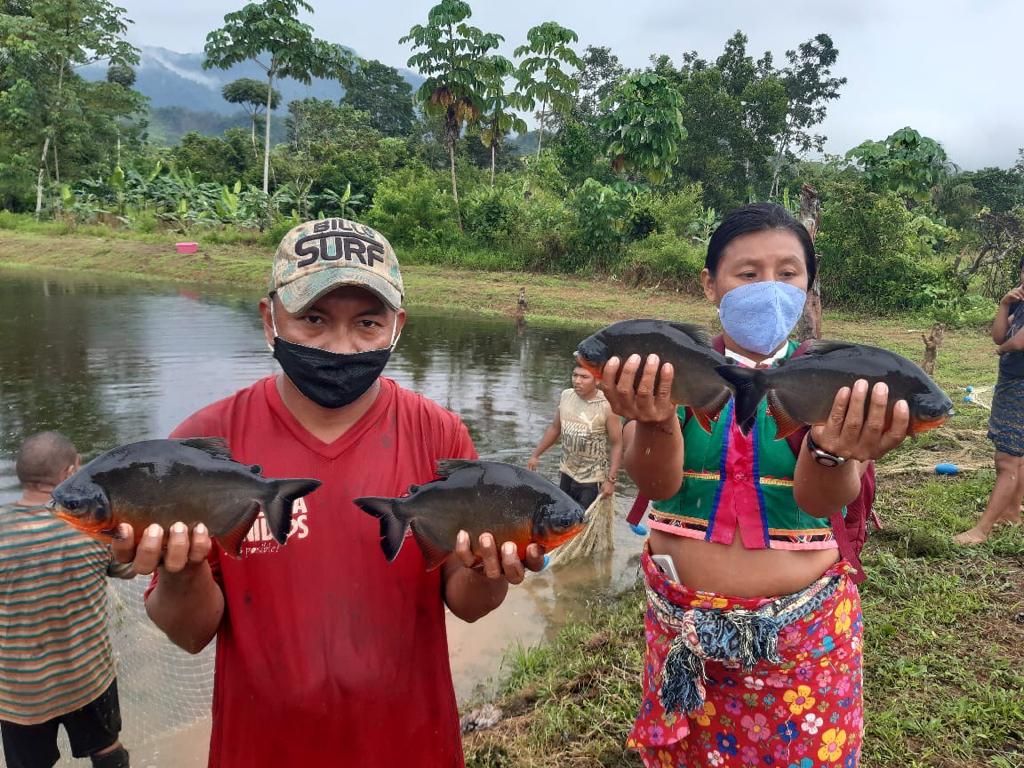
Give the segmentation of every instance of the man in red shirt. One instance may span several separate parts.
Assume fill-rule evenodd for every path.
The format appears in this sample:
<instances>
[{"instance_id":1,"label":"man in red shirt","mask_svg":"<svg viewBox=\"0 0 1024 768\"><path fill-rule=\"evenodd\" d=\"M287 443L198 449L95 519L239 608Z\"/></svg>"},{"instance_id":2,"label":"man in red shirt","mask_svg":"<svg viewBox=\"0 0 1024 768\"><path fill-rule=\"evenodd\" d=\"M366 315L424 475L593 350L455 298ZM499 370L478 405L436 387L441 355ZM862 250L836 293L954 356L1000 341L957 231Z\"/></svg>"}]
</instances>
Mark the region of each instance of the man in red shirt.
<instances>
[{"instance_id":1,"label":"man in red shirt","mask_svg":"<svg viewBox=\"0 0 1024 768\"><path fill-rule=\"evenodd\" d=\"M290 766L459 766L463 764L457 711L448 660L443 608L470 622L501 605L510 583L522 582L526 570L543 568L543 549L533 544L521 563L511 542L499 544L484 533L473 548L482 555L483 568L476 570L468 536L461 532L455 555L440 569L428 573L419 548L408 546L389 564L380 548L379 523L351 503L360 496L402 496L411 485L432 480L438 458L477 458L467 430L456 415L380 376L404 326L403 285L396 256L386 239L368 227L339 218L300 224L284 237L275 255L268 297L260 301L265 335L285 374L268 377L192 415L173 432L174 437L221 436L237 461L262 465L266 477L318 477L324 485L295 503L288 545L278 548L261 514L245 541L240 560L225 556L201 524L190 533L178 522L166 532L155 525L115 547L121 561L133 560L137 572L155 574L145 602L149 616L179 646L196 653L217 637L210 767L283 768Z\"/></svg>"}]
</instances>

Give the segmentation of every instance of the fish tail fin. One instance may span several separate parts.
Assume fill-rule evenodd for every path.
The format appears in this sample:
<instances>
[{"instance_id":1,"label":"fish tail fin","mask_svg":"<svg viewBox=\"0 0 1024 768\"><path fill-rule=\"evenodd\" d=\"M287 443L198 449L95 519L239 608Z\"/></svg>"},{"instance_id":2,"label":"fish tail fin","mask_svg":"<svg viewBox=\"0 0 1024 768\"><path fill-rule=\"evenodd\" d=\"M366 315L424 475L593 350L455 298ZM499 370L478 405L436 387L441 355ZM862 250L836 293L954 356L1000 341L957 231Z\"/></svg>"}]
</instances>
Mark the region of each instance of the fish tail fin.
<instances>
[{"instance_id":1,"label":"fish tail fin","mask_svg":"<svg viewBox=\"0 0 1024 768\"><path fill-rule=\"evenodd\" d=\"M275 540L280 544L285 544L292 525L292 508L295 500L307 495L320 487L321 481L313 479L282 479L271 481L272 491L272 497L264 505L264 515L271 533Z\"/></svg>"},{"instance_id":2,"label":"fish tail fin","mask_svg":"<svg viewBox=\"0 0 1024 768\"><path fill-rule=\"evenodd\" d=\"M756 418L757 409L767 390L767 383L763 372L757 369L744 367L737 365L724 365L716 367L716 371L733 389L735 393L735 418L743 434L747 434L753 426Z\"/></svg>"},{"instance_id":3,"label":"fish tail fin","mask_svg":"<svg viewBox=\"0 0 1024 768\"><path fill-rule=\"evenodd\" d=\"M366 513L378 518L380 522L381 547L388 561L392 561L398 556L410 523L399 514L399 499L380 497L364 497L354 499L354 503Z\"/></svg>"}]
</instances>

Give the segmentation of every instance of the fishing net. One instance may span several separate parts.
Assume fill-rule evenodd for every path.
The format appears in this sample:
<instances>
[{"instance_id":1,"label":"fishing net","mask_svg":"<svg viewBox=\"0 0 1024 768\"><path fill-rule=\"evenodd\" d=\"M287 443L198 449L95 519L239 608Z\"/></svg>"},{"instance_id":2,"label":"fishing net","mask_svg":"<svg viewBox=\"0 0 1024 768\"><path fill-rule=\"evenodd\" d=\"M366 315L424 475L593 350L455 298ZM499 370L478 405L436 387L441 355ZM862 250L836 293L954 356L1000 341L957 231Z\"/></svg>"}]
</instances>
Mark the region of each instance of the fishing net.
<instances>
[{"instance_id":1,"label":"fishing net","mask_svg":"<svg viewBox=\"0 0 1024 768\"><path fill-rule=\"evenodd\" d=\"M877 465L877 471L879 475L925 472L933 473L938 464L953 464L962 472L989 468L993 467L992 444L987 438L987 429L959 429L943 428L939 436L926 447L919 447L909 440L898 450L893 452Z\"/></svg>"},{"instance_id":2,"label":"fishing net","mask_svg":"<svg viewBox=\"0 0 1024 768\"><path fill-rule=\"evenodd\" d=\"M580 557L590 557L606 553L612 549L612 527L614 516L614 495L606 496L599 495L586 512L587 525L583 531L568 542L554 550L550 557L549 567L560 566Z\"/></svg>"},{"instance_id":3,"label":"fishing net","mask_svg":"<svg viewBox=\"0 0 1024 768\"><path fill-rule=\"evenodd\" d=\"M191 655L173 645L145 614L143 594L150 577L140 576L128 581L111 578L109 592L109 631L115 656L122 723L121 741L131 754L132 765L144 768L203 768L207 763L215 652L214 642L198 655ZM58 766L80 766L89 762L72 759L65 732L61 728L59 745L62 756Z\"/></svg>"}]
</instances>

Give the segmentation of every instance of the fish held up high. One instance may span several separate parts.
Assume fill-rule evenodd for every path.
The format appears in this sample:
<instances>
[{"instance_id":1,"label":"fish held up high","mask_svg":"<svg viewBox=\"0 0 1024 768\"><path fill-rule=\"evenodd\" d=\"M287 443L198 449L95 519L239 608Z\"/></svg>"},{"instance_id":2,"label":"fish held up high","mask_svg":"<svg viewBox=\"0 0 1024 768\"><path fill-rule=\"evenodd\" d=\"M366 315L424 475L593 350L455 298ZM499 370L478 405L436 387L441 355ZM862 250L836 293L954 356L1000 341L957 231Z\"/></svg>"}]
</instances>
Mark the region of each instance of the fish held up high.
<instances>
[{"instance_id":1,"label":"fish held up high","mask_svg":"<svg viewBox=\"0 0 1024 768\"><path fill-rule=\"evenodd\" d=\"M877 347L837 341L813 340L801 355L780 362L774 369L756 369L730 364L719 367L718 372L735 390L737 424L746 433L753 425L761 398L767 397L770 411L777 424L777 438L781 439L795 432L804 425L825 424L840 388L853 386L858 379L865 379L871 389L879 382L884 382L889 390L884 429L890 428L896 401L905 400L909 406L910 418L908 433L913 435L938 427L953 414L953 402L917 364L895 353ZM870 397L865 400L865 419L870 403Z\"/></svg>"},{"instance_id":2,"label":"fish held up high","mask_svg":"<svg viewBox=\"0 0 1024 768\"><path fill-rule=\"evenodd\" d=\"M585 526L585 510L550 481L535 472L506 463L490 461L447 459L438 462L438 479L419 486L411 486L409 495L401 498L373 497L356 498L353 502L367 513L379 519L382 551L390 562L397 557L410 527L430 570L439 566L454 552L459 531L467 531L474 546L484 532L492 533L497 547L508 541L515 542L521 560L525 559L528 544L537 543L549 551L578 534Z\"/></svg>"},{"instance_id":3,"label":"fish held up high","mask_svg":"<svg viewBox=\"0 0 1024 768\"><path fill-rule=\"evenodd\" d=\"M220 438L145 440L120 446L98 456L54 489L52 507L54 514L79 530L103 541L118 538L118 525L128 522L137 533L154 522L166 529L179 520L191 528L202 522L228 555L239 556L243 540L262 510L273 538L283 545L290 531L293 501L316 490L322 484L316 479L276 479L261 477L261 467L233 461L225 441Z\"/></svg>"},{"instance_id":4,"label":"fish held up high","mask_svg":"<svg viewBox=\"0 0 1024 768\"><path fill-rule=\"evenodd\" d=\"M671 363L674 369L671 397L674 404L689 406L694 416L705 430L710 432L711 424L732 395L730 388L717 372L719 367L727 364L728 360L711 346L711 337L707 330L699 325L652 319L636 319L617 322L598 331L580 343L575 353L577 363L600 379L610 357L618 357L622 364L634 353L645 359L650 354L657 354L662 364ZM637 384L643 369L642 364L637 374Z\"/></svg>"}]
</instances>

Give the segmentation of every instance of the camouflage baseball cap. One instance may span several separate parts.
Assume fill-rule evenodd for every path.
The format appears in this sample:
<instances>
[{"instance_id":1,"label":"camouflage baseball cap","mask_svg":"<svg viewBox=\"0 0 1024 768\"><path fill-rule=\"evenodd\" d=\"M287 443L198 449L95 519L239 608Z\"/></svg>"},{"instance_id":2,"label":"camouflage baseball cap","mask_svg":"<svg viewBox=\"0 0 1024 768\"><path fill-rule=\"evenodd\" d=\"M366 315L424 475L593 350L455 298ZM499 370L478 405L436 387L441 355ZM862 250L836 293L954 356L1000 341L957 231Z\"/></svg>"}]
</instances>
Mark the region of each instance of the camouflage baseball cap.
<instances>
[{"instance_id":1,"label":"camouflage baseball cap","mask_svg":"<svg viewBox=\"0 0 1024 768\"><path fill-rule=\"evenodd\" d=\"M301 313L321 297L337 287L351 285L366 287L394 309L402 307L404 288L398 262L392 246L382 235L370 227L346 219L332 218L305 222L291 229L281 241L275 254L270 283L269 293L276 292L287 311L293 314Z\"/></svg>"}]
</instances>

